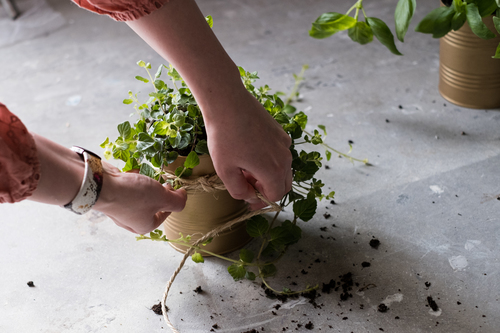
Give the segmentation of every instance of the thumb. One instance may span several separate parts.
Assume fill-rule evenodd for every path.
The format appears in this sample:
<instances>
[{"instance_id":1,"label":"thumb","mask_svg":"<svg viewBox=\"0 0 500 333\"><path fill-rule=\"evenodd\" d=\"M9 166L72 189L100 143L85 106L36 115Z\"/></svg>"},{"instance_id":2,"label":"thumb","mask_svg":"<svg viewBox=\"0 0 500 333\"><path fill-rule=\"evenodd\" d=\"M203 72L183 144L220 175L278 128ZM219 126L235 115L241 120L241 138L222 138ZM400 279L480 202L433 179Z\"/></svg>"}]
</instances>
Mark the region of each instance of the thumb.
<instances>
[{"instance_id":1,"label":"thumb","mask_svg":"<svg viewBox=\"0 0 500 333\"><path fill-rule=\"evenodd\" d=\"M162 200L160 211L173 212L179 212L183 210L185 206L187 198L187 192L183 189L179 189L175 190L168 184L164 184L163 187L165 191L165 194Z\"/></svg>"}]
</instances>

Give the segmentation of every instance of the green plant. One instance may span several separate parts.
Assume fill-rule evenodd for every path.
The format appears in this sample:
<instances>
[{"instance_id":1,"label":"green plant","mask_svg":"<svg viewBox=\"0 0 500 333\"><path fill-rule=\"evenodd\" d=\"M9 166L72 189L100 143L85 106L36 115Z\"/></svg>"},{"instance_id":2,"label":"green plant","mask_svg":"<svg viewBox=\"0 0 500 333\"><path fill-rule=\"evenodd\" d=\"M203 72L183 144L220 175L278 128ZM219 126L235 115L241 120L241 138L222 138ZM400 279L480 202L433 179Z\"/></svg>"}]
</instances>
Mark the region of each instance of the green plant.
<instances>
[{"instance_id":1,"label":"green plant","mask_svg":"<svg viewBox=\"0 0 500 333\"><path fill-rule=\"evenodd\" d=\"M418 24L415 30L422 33L430 34L435 38L441 38L451 31L460 29L467 21L475 35L483 39L490 39L496 37L495 33L488 29L482 20L483 17L494 15L493 19L496 29L500 34L500 0L443 0L444 6L434 9ZM397 55L402 55L395 45L394 36L386 23L377 18L367 16L363 4L363 0L359 0L344 14L334 12L324 13L314 22L309 32L310 36L319 39L328 37L340 31L347 30L349 36L352 40L361 44L366 44L372 41L374 36L393 53ZM396 6L394 15L395 21L396 35L399 40L403 42L416 8L416 0L399 0ZM500 59L500 43L493 58ZM359 21L359 12L364 14L365 21ZM355 10L353 17L349 15Z\"/></svg>"},{"instance_id":2,"label":"green plant","mask_svg":"<svg viewBox=\"0 0 500 333\"><path fill-rule=\"evenodd\" d=\"M335 192L323 193L324 183L314 176L321 167L323 158L319 152L299 149L303 145L320 145L324 147L327 161L334 152L348 158L351 162L360 161L367 164L367 160L361 161L334 149L325 143L326 128L322 125L310 132L305 130L308 120L307 115L290 104L298 94L298 87L303 77L305 67L300 75L295 75L295 86L285 105L278 92L271 95L269 86L256 87L254 83L259 78L256 72L249 72L239 68L242 81L249 92L255 97L292 138L291 150L293 157L292 167L293 173L293 188L280 202L280 207L292 207L293 217L277 226L279 211L270 222L263 216L256 216L247 221L246 229L250 236L261 240L261 246L256 254L245 248L240 251L239 261L205 251L202 245L193 247L190 235L182 235L177 239L167 239L160 229L136 238L172 242L195 248L196 252L191 256L194 262L204 262L200 253L207 253L231 262L228 271L235 280L261 278L268 288L276 292L280 292L271 288L264 279L275 274L276 270L275 264L284 254L289 246L296 243L301 237L301 229L298 225L299 220L306 222L312 219L316 212L318 200L333 198ZM174 186L179 187L181 178L190 175L192 170L199 162L198 155L209 154L206 142L207 138L201 111L187 85L173 67L161 65L154 76L150 73L151 65L140 60L137 64L146 71L148 79L138 75L134 78L151 85L152 89L146 102L141 102L137 94L129 92L124 104L133 104L138 118L132 125L128 120L118 125L119 136L114 142L107 138L101 145L105 150L105 157L122 160L125 164L122 171L137 169L143 174L165 183L163 167L175 161L178 156L187 156L185 163L175 171L176 178L172 181ZM165 69L171 82L167 84L160 77ZM292 290L286 289L281 293L294 294Z\"/></svg>"}]
</instances>

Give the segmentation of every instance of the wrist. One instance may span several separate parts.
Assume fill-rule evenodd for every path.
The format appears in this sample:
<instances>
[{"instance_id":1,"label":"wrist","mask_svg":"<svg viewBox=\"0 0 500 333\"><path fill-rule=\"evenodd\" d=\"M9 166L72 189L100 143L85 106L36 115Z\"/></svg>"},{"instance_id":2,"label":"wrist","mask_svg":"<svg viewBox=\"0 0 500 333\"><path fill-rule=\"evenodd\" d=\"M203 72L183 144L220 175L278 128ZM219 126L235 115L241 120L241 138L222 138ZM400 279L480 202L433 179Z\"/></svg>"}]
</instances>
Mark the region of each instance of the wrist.
<instances>
[{"instance_id":1,"label":"wrist","mask_svg":"<svg viewBox=\"0 0 500 333\"><path fill-rule=\"evenodd\" d=\"M116 168L103 160L102 164L103 174L103 183L99 197L92 209L105 213L111 205L112 206L113 202L116 203L117 199L116 194L119 193L118 182L121 172Z\"/></svg>"}]
</instances>

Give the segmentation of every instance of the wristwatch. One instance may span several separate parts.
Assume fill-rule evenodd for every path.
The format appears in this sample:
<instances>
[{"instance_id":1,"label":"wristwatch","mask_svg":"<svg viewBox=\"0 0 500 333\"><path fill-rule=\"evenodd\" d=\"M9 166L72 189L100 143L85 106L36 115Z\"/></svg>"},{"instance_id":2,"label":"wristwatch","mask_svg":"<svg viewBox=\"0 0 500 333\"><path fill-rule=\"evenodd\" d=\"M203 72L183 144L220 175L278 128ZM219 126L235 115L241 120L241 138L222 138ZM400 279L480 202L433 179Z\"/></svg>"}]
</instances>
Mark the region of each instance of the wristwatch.
<instances>
[{"instance_id":1,"label":"wristwatch","mask_svg":"<svg viewBox=\"0 0 500 333\"><path fill-rule=\"evenodd\" d=\"M78 193L71 202L63 206L65 208L75 213L80 215L85 213L92 209L93 206L99 198L103 183L103 169L101 159L97 154L78 146L73 146L71 149L79 155L85 164L85 170L83 179Z\"/></svg>"}]
</instances>

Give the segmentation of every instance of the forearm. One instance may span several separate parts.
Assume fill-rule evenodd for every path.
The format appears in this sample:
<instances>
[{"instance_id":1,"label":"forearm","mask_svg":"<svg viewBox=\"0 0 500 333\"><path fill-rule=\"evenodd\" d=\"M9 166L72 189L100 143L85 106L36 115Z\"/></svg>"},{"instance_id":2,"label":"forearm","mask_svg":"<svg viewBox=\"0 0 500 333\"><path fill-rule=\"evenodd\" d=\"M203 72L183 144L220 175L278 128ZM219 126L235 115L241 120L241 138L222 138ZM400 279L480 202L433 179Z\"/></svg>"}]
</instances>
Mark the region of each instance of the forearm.
<instances>
[{"instance_id":1,"label":"forearm","mask_svg":"<svg viewBox=\"0 0 500 333\"><path fill-rule=\"evenodd\" d=\"M71 150L49 140L37 134L33 134L36 145L41 171L41 176L37 187L33 194L27 199L39 202L57 205L64 205L70 202L76 195L80 188L84 173L84 164L79 155Z\"/></svg>"},{"instance_id":2,"label":"forearm","mask_svg":"<svg viewBox=\"0 0 500 333\"><path fill-rule=\"evenodd\" d=\"M241 81L237 67L227 54L206 22L194 0L172 0L161 8L150 15L141 18L135 21L130 21L126 23L157 52L174 66L188 84L201 107L205 117L209 122L211 117L221 109L212 106L218 105L222 96L230 96L238 92L245 92Z\"/></svg>"}]
</instances>

